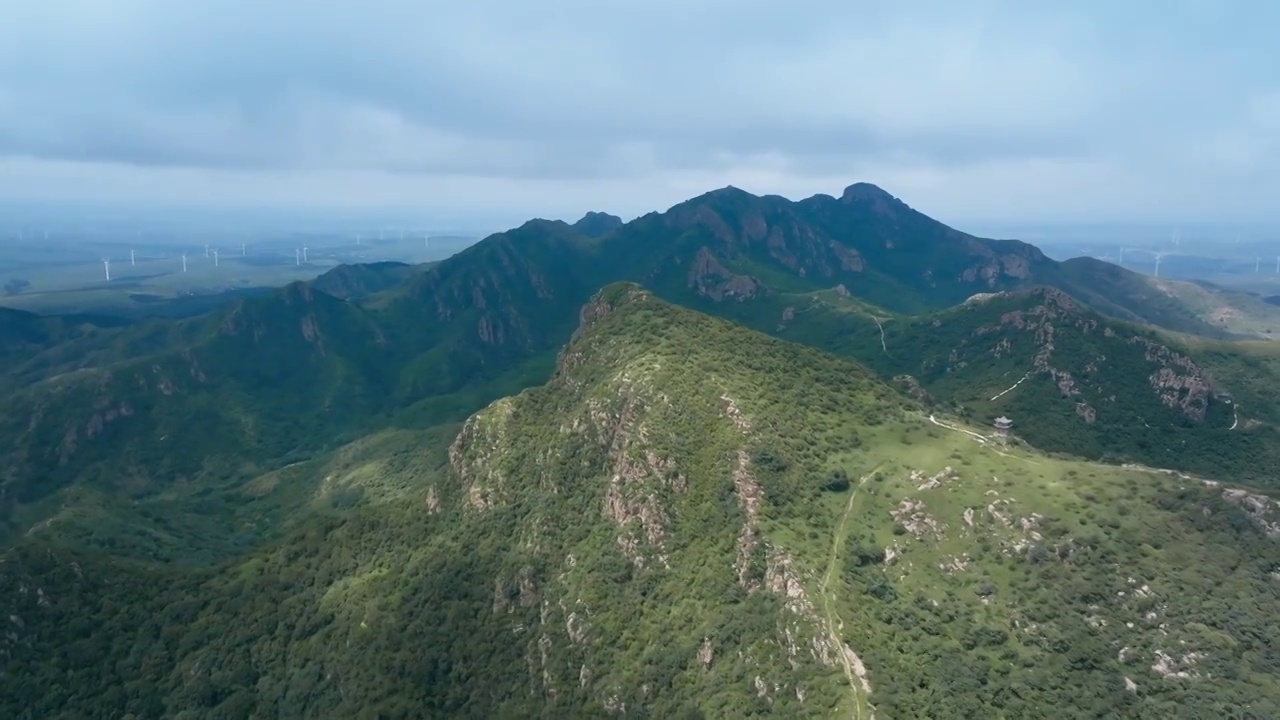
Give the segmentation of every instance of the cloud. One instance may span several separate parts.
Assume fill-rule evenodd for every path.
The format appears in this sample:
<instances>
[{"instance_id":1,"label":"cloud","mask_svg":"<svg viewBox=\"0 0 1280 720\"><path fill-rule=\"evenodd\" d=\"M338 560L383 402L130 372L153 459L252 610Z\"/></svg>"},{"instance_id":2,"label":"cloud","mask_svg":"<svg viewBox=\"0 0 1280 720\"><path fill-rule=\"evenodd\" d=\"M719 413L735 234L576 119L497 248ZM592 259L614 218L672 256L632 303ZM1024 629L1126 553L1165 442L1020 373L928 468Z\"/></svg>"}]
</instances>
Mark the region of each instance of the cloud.
<instances>
[{"instance_id":1,"label":"cloud","mask_svg":"<svg viewBox=\"0 0 1280 720\"><path fill-rule=\"evenodd\" d=\"M477 204L510 202L483 188L523 188L506 196L529 205L561 205L560 192L607 187L623 195L607 205L674 202L687 183L724 180L751 189L797 195L823 182L828 193L857 178L877 182L921 207L1001 213L1000 196L1026 199L1012 214L1121 212L1128 203L1150 212L1268 212L1277 180L1278 54L1264 29L1280 22L1280 9L1269 3L1177 1L1120 3L1084 2L1051 11L1011 0L981 0L971 3L808 0L697 0L416 3L409 0L280 0L49 0L12 7L0 29L0 179L0 192L39 195L48 176L83 194L148 193L146 177L174 182L163 194L283 201L297 194L277 182L308 187L315 197L378 203L440 186L476 188ZM94 189L83 178L113 175L119 187ZM367 184L363 192L350 191L355 177Z\"/></svg>"}]
</instances>

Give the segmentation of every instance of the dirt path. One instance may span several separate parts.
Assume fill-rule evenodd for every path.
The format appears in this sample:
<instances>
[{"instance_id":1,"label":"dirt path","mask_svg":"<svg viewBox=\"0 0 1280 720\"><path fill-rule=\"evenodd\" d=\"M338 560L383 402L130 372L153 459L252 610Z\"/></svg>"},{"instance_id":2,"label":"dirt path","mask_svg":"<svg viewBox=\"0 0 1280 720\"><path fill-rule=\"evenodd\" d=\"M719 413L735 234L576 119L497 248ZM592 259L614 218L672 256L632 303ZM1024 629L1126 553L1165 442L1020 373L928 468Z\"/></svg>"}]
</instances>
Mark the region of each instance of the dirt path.
<instances>
[{"instance_id":1,"label":"dirt path","mask_svg":"<svg viewBox=\"0 0 1280 720\"><path fill-rule=\"evenodd\" d=\"M827 570L819 587L826 616L830 643L837 654L854 695L854 718L862 720L865 706L867 720L875 720L874 706L870 704L868 696L871 691L866 669L859 656L839 637L838 630L843 627L843 623L833 608L830 587L833 578L839 571L839 550L847 539L849 519L858 491L880 468L879 464L872 471L861 477L856 486L852 489L842 517L833 535L832 548L829 557Z\"/></svg>"},{"instance_id":2,"label":"dirt path","mask_svg":"<svg viewBox=\"0 0 1280 720\"><path fill-rule=\"evenodd\" d=\"M1004 395L1017 388L1023 382L1030 377L1031 373L1029 372L1011 386L992 397L990 400L993 401L998 399Z\"/></svg>"},{"instance_id":3,"label":"dirt path","mask_svg":"<svg viewBox=\"0 0 1280 720\"><path fill-rule=\"evenodd\" d=\"M884 329L880 319L874 315L868 314L873 320L876 323L879 330L881 344L883 352L888 356L887 345L885 339Z\"/></svg>"},{"instance_id":4,"label":"dirt path","mask_svg":"<svg viewBox=\"0 0 1280 720\"><path fill-rule=\"evenodd\" d=\"M972 436L985 445L989 441L988 437L975 432L945 423L936 419L934 415L930 413L929 420L936 425L956 432L960 432Z\"/></svg>"},{"instance_id":5,"label":"dirt path","mask_svg":"<svg viewBox=\"0 0 1280 720\"><path fill-rule=\"evenodd\" d=\"M1005 452L994 446L989 437L972 431L945 423L936 419L934 415L930 414L929 417L930 422L940 427L971 436L980 444L989 450L1003 457L1009 458L1018 459L1033 465L1039 465L1040 463L1025 457L1016 456Z\"/></svg>"}]
</instances>

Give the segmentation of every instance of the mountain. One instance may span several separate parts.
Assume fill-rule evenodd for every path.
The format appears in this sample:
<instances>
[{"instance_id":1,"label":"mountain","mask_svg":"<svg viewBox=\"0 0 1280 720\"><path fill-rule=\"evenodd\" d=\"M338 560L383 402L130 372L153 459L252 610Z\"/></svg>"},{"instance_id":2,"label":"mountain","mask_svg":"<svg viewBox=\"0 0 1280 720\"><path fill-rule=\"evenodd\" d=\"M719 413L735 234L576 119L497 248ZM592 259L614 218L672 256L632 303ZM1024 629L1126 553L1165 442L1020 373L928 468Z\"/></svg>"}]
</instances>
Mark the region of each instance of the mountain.
<instances>
[{"instance_id":1,"label":"mountain","mask_svg":"<svg viewBox=\"0 0 1280 720\"><path fill-rule=\"evenodd\" d=\"M389 261L362 264L340 265L322 274L310 282L312 288L344 300L361 300L381 291L391 288L401 283L417 272L424 271L435 263L415 266L405 263Z\"/></svg>"},{"instance_id":2,"label":"mountain","mask_svg":"<svg viewBox=\"0 0 1280 720\"><path fill-rule=\"evenodd\" d=\"M267 298L240 299L221 312L167 327L162 339L151 338L146 351L121 353L126 359L54 375L11 395L0 423L4 472L0 498L0 521L10 525L24 509L72 483L111 490L125 496L158 492L199 476L222 477L254 469L259 461L282 458L317 434L330 444L380 410L377 399L387 394L378 359L387 341L362 310L299 282Z\"/></svg>"},{"instance_id":3,"label":"mountain","mask_svg":"<svg viewBox=\"0 0 1280 720\"><path fill-rule=\"evenodd\" d=\"M176 321L156 319L56 342L6 370L0 386L18 387L0 416L0 518L12 533L41 521L68 501L62 490L86 484L122 503L168 488L227 483L242 475L298 461L385 426L419 428L465 417L494 398L542 382L577 323L577 310L601 286L620 280L640 282L663 299L859 359L890 379L906 374L950 408L986 423L999 412L1014 414L1019 434L1043 450L1192 470L1227 468L1242 481L1268 484L1276 444L1274 406L1268 394L1280 366L1224 348L1160 337L1153 353L1186 359L1196 370L1165 369L1204 388L1195 413L1174 410L1149 386L1157 365L1137 357L1130 327L1082 308L1073 310L1060 331L1073 339L1055 350L1051 366L998 400L989 400L1035 366L1044 342L1019 329L1001 329L1017 352L1001 354L973 338L978 329L1000 323L993 307L1044 320L1044 307L1033 291L968 312L961 303L977 294L1008 293L1049 285L1116 317L1179 319L1166 294L1137 293L1141 277L1106 264L1056 263L1023 242L978 239L937 223L875 186L855 183L837 198L821 195L797 202L725 188L641 217L594 239L561 221L535 220L487 239L431 267L353 266L263 296L240 298L210 314ZM1055 390L1054 372L1092 381L1079 395ZM814 297L827 299L831 312L806 310ZM969 354L953 363L938 356L938 348ZM911 352L883 353L882 340ZM1234 432L1238 414L1228 395L1245 409ZM1123 367L1099 358L1128 358ZM1087 340L1089 352L1069 349Z\"/></svg>"},{"instance_id":4,"label":"mountain","mask_svg":"<svg viewBox=\"0 0 1280 720\"><path fill-rule=\"evenodd\" d=\"M1213 337L1224 337L1226 333L1152 287L1147 277L1090 258L1057 263L1026 242L977 238L933 220L874 185L859 182L847 188L839 198L819 194L796 203L777 196L758 197L732 187L717 190L676 206L664 214L643 216L607 238L606 251L626 259L615 268L647 267L648 273L632 273L628 278L656 288L672 289L687 273L687 286L706 299L738 298L771 292L815 291L844 285L854 296L896 312L917 313L954 306L974 294L1041 285L1056 287L1110 316ZM670 286L659 279L666 272L672 275Z\"/></svg>"},{"instance_id":5,"label":"mountain","mask_svg":"<svg viewBox=\"0 0 1280 720\"><path fill-rule=\"evenodd\" d=\"M106 315L86 314L44 316L17 309L0 307L0 358L18 357L59 343L68 341L79 335L93 332L99 329L117 328L129 324L126 320Z\"/></svg>"},{"instance_id":6,"label":"mountain","mask_svg":"<svg viewBox=\"0 0 1280 720\"><path fill-rule=\"evenodd\" d=\"M1152 282L1158 289L1170 296L1208 322L1238 336L1276 340L1280 330L1280 309L1257 294L1223 287L1203 280L1181 280L1159 279Z\"/></svg>"},{"instance_id":7,"label":"mountain","mask_svg":"<svg viewBox=\"0 0 1280 720\"><path fill-rule=\"evenodd\" d=\"M1280 461L1277 410L1270 391L1278 368L1252 358L1244 346L1183 342L1147 327L1106 318L1055 288L1040 287L976 295L953 309L918 315L897 315L849 296L841 285L836 291L777 295L737 304L727 316L764 332L857 359L920 399L989 426L1001 414L1015 420L1018 436L1042 449L1119 462L1136 462L1203 473L1226 473L1242 482L1270 485L1270 463Z\"/></svg>"},{"instance_id":8,"label":"mountain","mask_svg":"<svg viewBox=\"0 0 1280 720\"><path fill-rule=\"evenodd\" d=\"M1010 287L1030 278L1033 268L1053 264L1031 245L974 239L926 218L872 185L859 184L852 186L838 199L820 195L796 203L777 196L758 197L729 186L677 205L665 213L645 215L603 239L599 245L609 274L623 274L676 300L718 302L726 298L740 299L778 291L818 290L844 284L860 297L904 312L946 307L982 290Z\"/></svg>"},{"instance_id":9,"label":"mountain","mask_svg":"<svg viewBox=\"0 0 1280 720\"><path fill-rule=\"evenodd\" d=\"M1280 714L1280 655L1267 637L1279 611L1280 508L1267 496L1192 478L1045 456L904 398L859 364L661 301L635 285L613 283L584 304L548 382L490 404L458 427L384 430L296 465L243 480L239 492L259 503L286 494L293 524L268 543L222 562L194 566L134 560L57 543L57 524L24 537L5 550L0 603L10 628L1 640L0 705L7 717L477 717L935 717L1211 717Z\"/></svg>"},{"instance_id":10,"label":"mountain","mask_svg":"<svg viewBox=\"0 0 1280 720\"><path fill-rule=\"evenodd\" d=\"M1235 328L1225 327L1221 321L1172 289L1180 285L1132 272L1106 262L1088 257L1078 257L1061 262L1055 274L1045 278L1048 284L1065 290L1100 313L1123 320L1156 326L1171 330L1221 339L1257 335L1253 333L1239 333Z\"/></svg>"},{"instance_id":11,"label":"mountain","mask_svg":"<svg viewBox=\"0 0 1280 720\"><path fill-rule=\"evenodd\" d=\"M599 237L607 234L620 227L624 224L621 218L607 213L591 211L571 226L574 230L587 237Z\"/></svg>"},{"instance_id":12,"label":"mountain","mask_svg":"<svg viewBox=\"0 0 1280 720\"><path fill-rule=\"evenodd\" d=\"M492 399L545 379L557 344L572 331L585 290L573 287L570 274L544 279L538 271L581 239L561 222L562 238L534 223L498 236L361 303L336 298L305 283L294 283L266 297L242 298L213 314L176 322L155 321L124 329L114 336L54 346L36 358L20 390L7 399L0 430L0 541L57 515L85 529L100 521L96 508L117 503L127 507L144 497L226 485L263 471L293 463L387 425L421 427L464 417ZM143 553L169 555L186 540L180 532L175 538L143 544ZM215 528L229 549L258 540L259 532L240 537L229 528ZM196 511L199 497L191 497L181 512ZM371 273L356 271L346 276L369 278ZM521 307L536 307L538 312L522 315Z\"/></svg>"}]
</instances>

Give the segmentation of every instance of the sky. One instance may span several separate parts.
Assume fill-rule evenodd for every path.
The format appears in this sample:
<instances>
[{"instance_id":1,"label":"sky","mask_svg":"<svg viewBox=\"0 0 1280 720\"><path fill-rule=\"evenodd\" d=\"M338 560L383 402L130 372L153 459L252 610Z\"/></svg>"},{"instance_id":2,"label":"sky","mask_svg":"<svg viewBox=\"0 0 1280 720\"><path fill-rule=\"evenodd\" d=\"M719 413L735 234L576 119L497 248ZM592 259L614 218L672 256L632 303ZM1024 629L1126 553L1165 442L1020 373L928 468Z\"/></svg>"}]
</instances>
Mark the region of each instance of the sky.
<instances>
[{"instance_id":1,"label":"sky","mask_svg":"<svg viewBox=\"0 0 1280 720\"><path fill-rule=\"evenodd\" d=\"M777 0L350 0L13 0L0 24L0 200L54 203L99 202L158 206L314 208L338 212L394 206L457 218L575 217L590 209L630 218L725 185L796 198L835 193L855 181L873 182L928 214L949 221L1278 220L1280 187L1280 3L1221 0L934 1Z\"/></svg>"}]
</instances>

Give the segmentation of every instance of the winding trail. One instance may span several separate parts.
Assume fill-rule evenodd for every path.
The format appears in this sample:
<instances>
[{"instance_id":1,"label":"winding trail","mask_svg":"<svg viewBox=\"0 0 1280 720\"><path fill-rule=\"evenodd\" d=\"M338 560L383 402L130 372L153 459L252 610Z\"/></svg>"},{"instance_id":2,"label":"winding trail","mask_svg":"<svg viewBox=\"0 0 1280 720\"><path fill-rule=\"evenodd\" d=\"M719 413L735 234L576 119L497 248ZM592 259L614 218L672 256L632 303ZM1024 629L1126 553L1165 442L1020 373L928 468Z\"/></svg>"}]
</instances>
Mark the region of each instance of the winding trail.
<instances>
[{"instance_id":1,"label":"winding trail","mask_svg":"<svg viewBox=\"0 0 1280 720\"><path fill-rule=\"evenodd\" d=\"M1029 372L1011 386L992 397L989 401L993 401L998 399L1004 395L1017 388L1023 382L1030 377L1031 373Z\"/></svg>"},{"instance_id":2,"label":"winding trail","mask_svg":"<svg viewBox=\"0 0 1280 720\"><path fill-rule=\"evenodd\" d=\"M866 669L859 656L839 637L838 630L843 628L843 623L833 608L830 586L839 569L839 549L846 542L848 531L848 520L859 490L884 464L879 464L861 478L851 492L843 514L834 534L826 572L819 587L826 616L829 639L833 650L837 654L854 695L854 718L861 720L864 715L863 710L865 705L868 720L875 720L874 708L868 697L871 691Z\"/></svg>"},{"instance_id":3,"label":"winding trail","mask_svg":"<svg viewBox=\"0 0 1280 720\"><path fill-rule=\"evenodd\" d=\"M989 450L1003 457L1009 458L1018 459L1033 465L1039 465L1040 463L1029 458L1014 455L1004 452L993 445L990 437L982 435L976 432L948 424L938 420L933 414L929 414L929 421L940 427L971 436L980 444Z\"/></svg>"},{"instance_id":4,"label":"winding trail","mask_svg":"<svg viewBox=\"0 0 1280 720\"><path fill-rule=\"evenodd\" d=\"M881 344L883 352L888 356L887 345L885 339L884 329L880 319L874 315L868 313L869 317L876 323L879 330Z\"/></svg>"},{"instance_id":5,"label":"winding trail","mask_svg":"<svg viewBox=\"0 0 1280 720\"><path fill-rule=\"evenodd\" d=\"M933 424L956 432L960 432L971 436L975 438L984 445L988 443L989 438L976 432L948 424L938 420L933 414L929 414L929 419Z\"/></svg>"}]
</instances>

